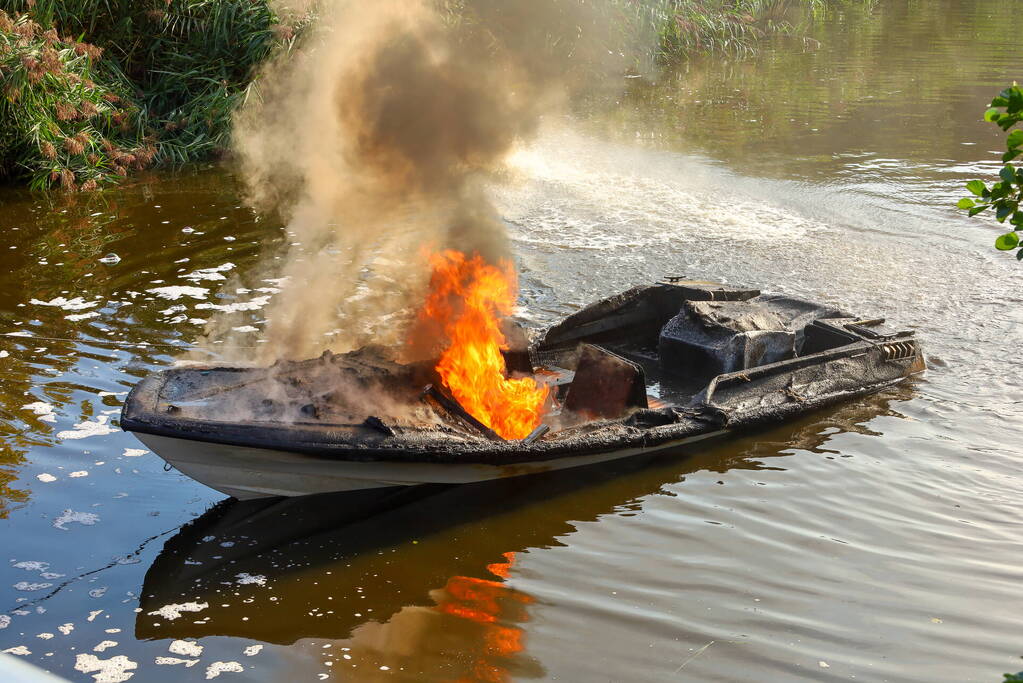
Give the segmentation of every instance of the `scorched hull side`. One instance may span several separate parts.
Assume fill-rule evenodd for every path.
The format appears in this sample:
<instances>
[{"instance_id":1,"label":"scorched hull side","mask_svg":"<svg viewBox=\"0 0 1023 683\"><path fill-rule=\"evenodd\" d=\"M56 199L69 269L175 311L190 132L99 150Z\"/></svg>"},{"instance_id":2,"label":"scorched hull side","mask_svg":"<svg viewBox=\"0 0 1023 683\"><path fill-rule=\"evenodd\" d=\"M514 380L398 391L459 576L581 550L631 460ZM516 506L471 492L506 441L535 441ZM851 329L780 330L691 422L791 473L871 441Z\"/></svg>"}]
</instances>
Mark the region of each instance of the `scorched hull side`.
<instances>
[{"instance_id":1,"label":"scorched hull side","mask_svg":"<svg viewBox=\"0 0 1023 683\"><path fill-rule=\"evenodd\" d=\"M243 500L282 496L290 497L314 494L422 484L455 484L470 483L584 466L637 455L663 451L724 434L727 430L718 430L648 447L626 448L587 455L575 455L554 459L504 465L390 462L386 461L359 462L316 457L283 451L198 441L143 433L134 433L145 445L182 473L227 495Z\"/></svg>"}]
</instances>

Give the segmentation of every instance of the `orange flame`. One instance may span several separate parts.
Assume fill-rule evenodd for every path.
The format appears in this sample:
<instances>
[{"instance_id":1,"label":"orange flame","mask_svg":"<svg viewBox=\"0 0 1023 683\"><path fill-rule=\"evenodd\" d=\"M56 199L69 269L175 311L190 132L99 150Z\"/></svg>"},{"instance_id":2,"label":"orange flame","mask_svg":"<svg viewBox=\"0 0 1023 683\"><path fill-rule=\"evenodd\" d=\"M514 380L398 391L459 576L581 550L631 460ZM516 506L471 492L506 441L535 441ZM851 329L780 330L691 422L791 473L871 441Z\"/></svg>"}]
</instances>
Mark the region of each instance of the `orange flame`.
<instances>
[{"instance_id":1,"label":"orange flame","mask_svg":"<svg viewBox=\"0 0 1023 683\"><path fill-rule=\"evenodd\" d=\"M443 384L466 411L505 439L522 439L540 424L548 389L528 377L516 379L508 378L502 350L509 348L500 327L500 320L513 312L517 296L517 279L513 266L504 260L496 267L485 262L478 252L470 258L458 251L446 250L431 255L432 274L429 295L420 316L421 320L438 326L447 344L436 367Z\"/></svg>"}]
</instances>

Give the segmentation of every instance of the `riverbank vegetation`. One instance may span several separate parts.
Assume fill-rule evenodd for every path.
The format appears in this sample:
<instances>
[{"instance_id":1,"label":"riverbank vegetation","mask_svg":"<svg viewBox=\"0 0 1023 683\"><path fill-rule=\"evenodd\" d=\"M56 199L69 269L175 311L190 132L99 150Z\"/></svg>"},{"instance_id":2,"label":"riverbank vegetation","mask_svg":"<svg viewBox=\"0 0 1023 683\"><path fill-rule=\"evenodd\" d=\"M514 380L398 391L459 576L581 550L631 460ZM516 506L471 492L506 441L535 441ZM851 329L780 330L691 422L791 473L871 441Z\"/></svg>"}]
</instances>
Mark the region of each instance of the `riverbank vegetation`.
<instances>
[{"instance_id":1,"label":"riverbank vegetation","mask_svg":"<svg viewBox=\"0 0 1023 683\"><path fill-rule=\"evenodd\" d=\"M290 48L297 27L282 23L266 2L246 0L0 0L0 174L10 179L27 179L33 188L94 189L154 163L184 163L217 156L228 148L232 112L248 91L257 68L275 48Z\"/></svg>"},{"instance_id":2,"label":"riverbank vegetation","mask_svg":"<svg viewBox=\"0 0 1023 683\"><path fill-rule=\"evenodd\" d=\"M307 22L307 15L280 17L266 0L0 0L0 180L28 182L33 189L94 190L153 164L182 164L220 156L229 148L232 112L250 94L259 66L276 50L289 50ZM662 63L680 60L695 53L722 52L735 56L752 53L763 35L794 30L784 13L794 4L818 10L831 0L609 0L610 24L623 36L653 36L653 57ZM444 6L452 13L471 5L471 0L448 0Z\"/></svg>"},{"instance_id":3,"label":"riverbank vegetation","mask_svg":"<svg viewBox=\"0 0 1023 683\"><path fill-rule=\"evenodd\" d=\"M1007 221L1012 229L998 237L995 242L996 249L1007 251L1016 250L1016 258L1023 262L1023 241L1020 236L1023 226L1023 167L1013 167L1012 161L1023 155L1023 128L1015 128L1023 119L1023 88L1015 83L993 99L989 108L984 115L985 120L995 124L1008 133L1006 140L1007 151L1001 156L1003 166L999 173L999 181L989 186L981 180L972 180L966 186L973 196L958 201L958 208L966 210L971 217L993 208L996 221L1003 224Z\"/></svg>"}]
</instances>

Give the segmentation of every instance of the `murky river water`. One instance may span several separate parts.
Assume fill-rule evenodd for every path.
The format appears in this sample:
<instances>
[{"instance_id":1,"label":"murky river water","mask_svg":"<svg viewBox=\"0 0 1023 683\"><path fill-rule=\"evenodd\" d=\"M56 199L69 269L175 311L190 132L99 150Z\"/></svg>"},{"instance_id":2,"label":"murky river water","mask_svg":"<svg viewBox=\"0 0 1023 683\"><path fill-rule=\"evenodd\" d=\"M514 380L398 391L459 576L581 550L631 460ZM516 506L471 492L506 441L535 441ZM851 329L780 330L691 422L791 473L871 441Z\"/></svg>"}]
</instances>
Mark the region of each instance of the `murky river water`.
<instances>
[{"instance_id":1,"label":"murky river water","mask_svg":"<svg viewBox=\"0 0 1023 683\"><path fill-rule=\"evenodd\" d=\"M549 133L514 159L523 181L499 195L521 261L527 318L541 325L600 296L673 273L710 278L822 299L917 329L932 363L927 376L895 392L864 399L770 430L644 463L625 462L586 473L310 504L239 505L171 470L115 425L123 395L145 372L168 365L218 305L254 299L258 292L222 291L223 277L245 273L280 232L242 208L235 182L218 169L153 179L93 199L53 203L12 190L0 193L0 317L4 331L26 336L0 338L0 546L0 646L71 680L130 672L143 681L224 680L745 680L994 681L1023 667L1019 598L1023 577L1019 419L1023 412L1017 357L1021 340L1020 265L992 249L993 227L949 208L965 179L993 175L1001 137L978 117L993 93L1023 73L1023 58L1010 33L1018 19L1014 2L891 1L832 13L810 31L820 41L780 40L755 61L699 63L655 83L634 81L620 105ZM257 310L237 312L238 327L261 324Z\"/></svg>"}]
</instances>

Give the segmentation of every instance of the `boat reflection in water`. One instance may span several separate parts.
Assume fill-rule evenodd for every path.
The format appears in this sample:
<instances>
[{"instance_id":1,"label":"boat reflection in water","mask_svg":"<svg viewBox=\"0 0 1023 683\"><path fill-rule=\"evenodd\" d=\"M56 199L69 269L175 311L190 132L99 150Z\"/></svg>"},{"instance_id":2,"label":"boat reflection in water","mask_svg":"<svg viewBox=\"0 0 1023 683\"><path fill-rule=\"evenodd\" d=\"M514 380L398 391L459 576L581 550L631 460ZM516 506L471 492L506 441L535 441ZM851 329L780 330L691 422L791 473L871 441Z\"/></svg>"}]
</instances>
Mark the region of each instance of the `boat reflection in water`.
<instances>
[{"instance_id":1,"label":"boat reflection in water","mask_svg":"<svg viewBox=\"0 0 1023 683\"><path fill-rule=\"evenodd\" d=\"M527 654L524 628L536 599L507 582L519 552L561 544L558 539L575 531L575 522L593 520L652 493L692 472L776 468L778 458L799 450L815 452L838 431L872 433L866 423L879 415L900 415L889 408L890 401L908 398L912 389L905 387L810 416L777 429L685 452L631 459L586 468L459 486L429 485L316 496L246 501L225 500L179 530L167 543L146 574L135 630L139 639L192 638L220 635L288 645L307 639L332 641L329 652L319 643L307 647L311 657L334 657L332 672L348 681L378 674L381 666L418 680L500 681L546 676L543 666ZM358 670L344 667L358 661Z\"/></svg>"}]
</instances>

